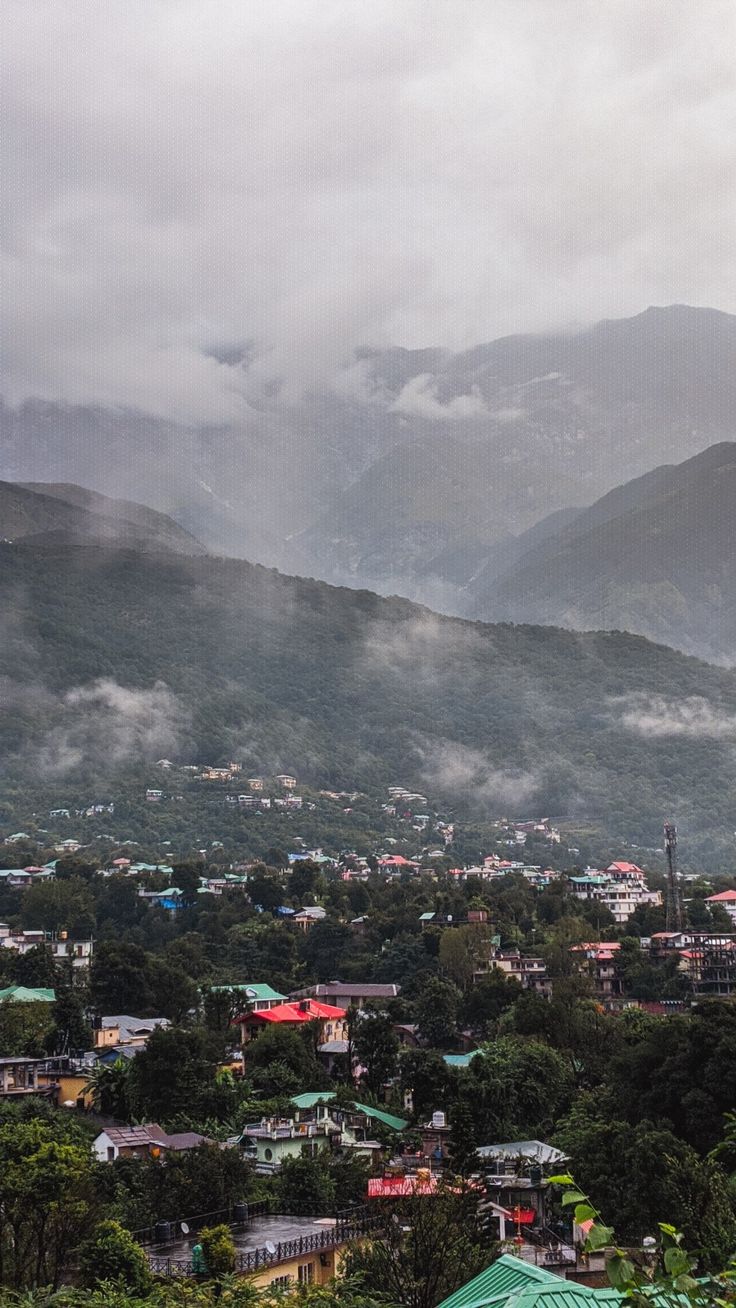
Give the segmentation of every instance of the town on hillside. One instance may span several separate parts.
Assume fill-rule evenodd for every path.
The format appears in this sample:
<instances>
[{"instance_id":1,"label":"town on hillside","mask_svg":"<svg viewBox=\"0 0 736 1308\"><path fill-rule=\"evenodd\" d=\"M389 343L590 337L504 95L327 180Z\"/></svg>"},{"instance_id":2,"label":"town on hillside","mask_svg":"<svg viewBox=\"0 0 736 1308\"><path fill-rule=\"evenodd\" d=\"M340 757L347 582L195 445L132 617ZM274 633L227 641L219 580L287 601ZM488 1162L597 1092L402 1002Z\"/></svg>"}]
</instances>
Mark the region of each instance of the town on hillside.
<instances>
[{"instance_id":1,"label":"town on hillside","mask_svg":"<svg viewBox=\"0 0 736 1308\"><path fill-rule=\"evenodd\" d=\"M193 800L238 818L214 839L182 849L138 821L127 798L54 805L0 842L0 1156L9 1161L19 1130L30 1167L41 1142L70 1145L85 1177L77 1243L37 1244L44 1275L62 1280L79 1276L73 1250L92 1236L93 1213L101 1210L143 1278L193 1277L222 1264L265 1291L358 1277L378 1292L390 1266L398 1304L414 1272L393 1239L393 1218L417 1230L417 1261L449 1226L464 1232L433 1298L457 1308L467 1280L479 1306L495 1299L497 1282L554 1288L562 1276L594 1297L605 1280L606 1253L589 1249L590 1220L567 1205L560 1176L573 1175L631 1248L649 1238L653 1175L666 1176L667 1218L685 1225L688 1242L715 1266L736 1223L726 1192L733 1154L731 1071L736 1036L736 881L677 869L675 828L666 826L661 850L620 850L590 863L561 820L497 817L470 828L422 794L397 784L378 796L311 790L291 774L241 776L236 765L183 769L161 759L162 786L146 786L138 805L148 815L181 805L181 775ZM719 1234L692 1198L697 1186L722 1186ZM49 1218L50 1196L41 1193L21 1229ZM4 1255L19 1286L27 1274L10 1244Z\"/></svg>"}]
</instances>

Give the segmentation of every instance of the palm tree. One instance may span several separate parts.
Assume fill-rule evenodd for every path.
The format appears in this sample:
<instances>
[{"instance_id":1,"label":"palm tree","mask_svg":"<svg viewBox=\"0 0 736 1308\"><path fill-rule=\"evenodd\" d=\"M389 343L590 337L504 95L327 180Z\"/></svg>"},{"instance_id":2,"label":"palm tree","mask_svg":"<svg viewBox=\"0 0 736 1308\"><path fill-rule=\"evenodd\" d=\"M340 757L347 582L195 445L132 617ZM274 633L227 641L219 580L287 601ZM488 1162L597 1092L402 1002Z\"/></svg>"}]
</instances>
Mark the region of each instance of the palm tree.
<instances>
[{"instance_id":1,"label":"palm tree","mask_svg":"<svg viewBox=\"0 0 736 1308\"><path fill-rule=\"evenodd\" d=\"M112 1063L99 1061L90 1074L88 1082L84 1087L84 1095L89 1094L95 1110L102 1114L128 1121L130 1112L129 1095L129 1073L130 1065L127 1060L119 1057Z\"/></svg>"}]
</instances>

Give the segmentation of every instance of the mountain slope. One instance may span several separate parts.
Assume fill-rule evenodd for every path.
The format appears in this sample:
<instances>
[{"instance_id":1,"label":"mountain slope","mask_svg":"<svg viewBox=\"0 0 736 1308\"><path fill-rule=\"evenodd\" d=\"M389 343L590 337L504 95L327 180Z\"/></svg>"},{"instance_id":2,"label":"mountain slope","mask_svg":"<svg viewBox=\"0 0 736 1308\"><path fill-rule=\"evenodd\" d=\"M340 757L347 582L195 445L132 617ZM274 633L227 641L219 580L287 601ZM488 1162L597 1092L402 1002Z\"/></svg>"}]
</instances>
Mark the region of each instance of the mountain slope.
<instances>
[{"instance_id":1,"label":"mountain slope","mask_svg":"<svg viewBox=\"0 0 736 1308\"><path fill-rule=\"evenodd\" d=\"M736 535L732 527L736 510L736 443L721 443L676 467L665 466L610 493L525 554L502 573L482 571L470 586L470 610L475 616L493 620L546 622L582 629L614 628L630 630L698 655L736 663Z\"/></svg>"},{"instance_id":2,"label":"mountain slope","mask_svg":"<svg viewBox=\"0 0 736 1308\"><path fill-rule=\"evenodd\" d=\"M736 317L711 310L674 305L569 334L508 337L455 354L447 350L365 350L344 374L296 400L286 391L257 395L231 427L185 428L137 414L28 402L17 410L0 406L0 476L16 481L75 481L107 493L151 503L172 516L216 553L244 556L294 572L401 593L457 611L464 601L462 590L506 537L519 535L555 510L588 504L621 483L622 469L631 478L736 436Z\"/></svg>"},{"instance_id":3,"label":"mountain slope","mask_svg":"<svg viewBox=\"0 0 736 1308\"><path fill-rule=\"evenodd\" d=\"M85 774L96 787L115 770L162 756L212 762L236 757L248 770L291 771L307 782L345 788L407 783L453 803L459 812L563 813L603 823L614 834L653 844L663 815L674 812L683 831L732 833L736 761L736 676L625 634L578 634L535 627L487 626L441 617L407 602L283 575L240 561L68 546L59 550L30 539L0 546L0 680L1 786L18 787L24 776Z\"/></svg>"},{"instance_id":4,"label":"mountain slope","mask_svg":"<svg viewBox=\"0 0 736 1308\"><path fill-rule=\"evenodd\" d=\"M168 551L186 554L204 553L204 547L179 525L159 512L131 502L114 500L71 484L28 484L0 482L0 534L7 540L53 535L57 542L80 540L97 540L155 552Z\"/></svg>"},{"instance_id":5,"label":"mountain slope","mask_svg":"<svg viewBox=\"0 0 736 1308\"><path fill-rule=\"evenodd\" d=\"M667 458L683 458L736 433L736 317L714 311L675 307L649 310L633 319L603 323L579 333L555 336L509 337L461 354L440 356L430 369L423 353L415 359L405 351L398 373L394 353L371 358L375 388L402 420L404 435L401 445L385 452L349 488L336 494L325 513L298 538L317 574L345 582L369 578L381 589L393 587L420 598L436 599L444 593L449 608L461 602L451 587L465 584L504 535L520 533L551 511L585 503L618 484L624 467L631 476L646 472Z\"/></svg>"}]
</instances>

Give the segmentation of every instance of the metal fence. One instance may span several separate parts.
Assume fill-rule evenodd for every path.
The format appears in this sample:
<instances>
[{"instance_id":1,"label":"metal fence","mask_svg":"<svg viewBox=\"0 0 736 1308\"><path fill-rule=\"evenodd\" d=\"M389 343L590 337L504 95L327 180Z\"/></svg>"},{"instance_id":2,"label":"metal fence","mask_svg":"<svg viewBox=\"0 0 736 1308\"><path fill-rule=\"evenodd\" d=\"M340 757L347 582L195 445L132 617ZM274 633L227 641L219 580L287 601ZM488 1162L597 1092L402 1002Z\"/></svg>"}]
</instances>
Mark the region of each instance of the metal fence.
<instances>
[{"instance_id":1,"label":"metal fence","mask_svg":"<svg viewBox=\"0 0 736 1308\"><path fill-rule=\"evenodd\" d=\"M250 1274L306 1254L325 1252L367 1233L380 1225L380 1216L361 1211L344 1220L338 1220L335 1226L294 1239L276 1242L271 1245L244 1251L236 1255L235 1272L241 1274ZM178 1259L149 1255L149 1263L153 1274L169 1277L195 1275L191 1259Z\"/></svg>"},{"instance_id":2,"label":"metal fence","mask_svg":"<svg viewBox=\"0 0 736 1308\"><path fill-rule=\"evenodd\" d=\"M232 1205L226 1209L199 1214L182 1216L175 1219L164 1219L152 1226L141 1228L131 1232L134 1239L141 1245L160 1245L178 1242L182 1237L181 1226L184 1222L192 1234L205 1227L224 1223L236 1230L245 1229L254 1218L270 1215L271 1211L268 1199L246 1203L247 1216L235 1218L236 1206Z\"/></svg>"}]
</instances>

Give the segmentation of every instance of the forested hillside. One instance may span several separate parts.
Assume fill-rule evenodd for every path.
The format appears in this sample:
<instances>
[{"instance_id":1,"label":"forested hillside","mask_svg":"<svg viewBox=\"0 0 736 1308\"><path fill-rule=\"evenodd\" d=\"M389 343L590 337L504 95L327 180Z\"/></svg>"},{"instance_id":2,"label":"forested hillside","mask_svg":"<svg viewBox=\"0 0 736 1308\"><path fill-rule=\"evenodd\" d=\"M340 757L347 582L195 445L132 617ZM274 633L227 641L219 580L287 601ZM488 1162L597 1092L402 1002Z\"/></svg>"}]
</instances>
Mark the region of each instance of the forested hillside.
<instances>
[{"instance_id":1,"label":"forested hillside","mask_svg":"<svg viewBox=\"0 0 736 1308\"><path fill-rule=\"evenodd\" d=\"M663 816L674 814L682 831L732 833L734 826L736 679L732 674L623 633L578 635L539 627L486 626L438 616L411 603L289 577L240 561L148 555L68 545L62 549L22 541L0 546L0 582L3 770L8 774L109 776L116 768L161 757L213 762L235 758L252 770L293 770L304 782L350 788L384 785L399 780L453 802L457 810L568 815L603 821L614 835L656 844Z\"/></svg>"},{"instance_id":2,"label":"forested hillside","mask_svg":"<svg viewBox=\"0 0 736 1308\"><path fill-rule=\"evenodd\" d=\"M691 653L733 664L736 654L736 543L732 526L736 504L736 443L723 441L680 465L662 467L617 488L569 521L552 519L525 534L516 543L517 557L499 561L494 555L469 588L469 613L484 620L550 622L580 629L613 628L631 630Z\"/></svg>"}]
</instances>

